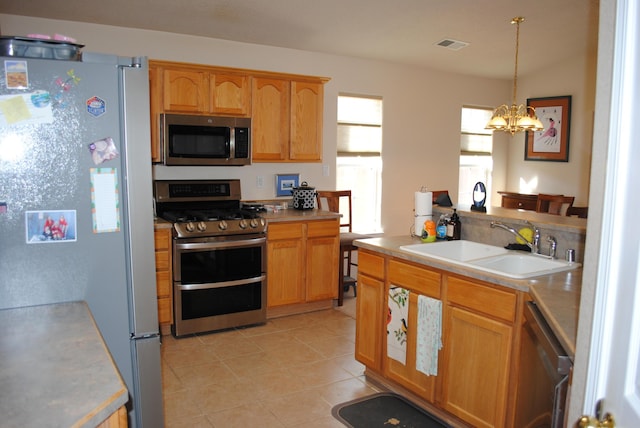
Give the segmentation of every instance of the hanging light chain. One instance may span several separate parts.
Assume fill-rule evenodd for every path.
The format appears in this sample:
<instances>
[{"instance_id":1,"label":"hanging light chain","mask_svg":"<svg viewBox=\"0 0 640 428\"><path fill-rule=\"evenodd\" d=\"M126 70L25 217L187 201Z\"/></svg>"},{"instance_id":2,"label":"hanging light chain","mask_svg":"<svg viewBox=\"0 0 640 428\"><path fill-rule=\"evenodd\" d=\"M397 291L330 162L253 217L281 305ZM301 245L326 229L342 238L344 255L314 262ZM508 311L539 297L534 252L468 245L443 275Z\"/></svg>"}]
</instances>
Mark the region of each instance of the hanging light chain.
<instances>
[{"instance_id":1,"label":"hanging light chain","mask_svg":"<svg viewBox=\"0 0 640 428\"><path fill-rule=\"evenodd\" d=\"M524 17L514 17L511 21L512 24L516 24L516 39L515 60L513 86L513 101L511 106L504 104L496 108L491 119L487 124L485 129L498 130L508 132L512 135L518 132L527 131L539 131L544 128L537 116L533 107L516 104L517 96L518 54L519 56L519 41L520 23L524 22Z\"/></svg>"},{"instance_id":2,"label":"hanging light chain","mask_svg":"<svg viewBox=\"0 0 640 428\"><path fill-rule=\"evenodd\" d=\"M520 23L524 22L525 18L523 17L514 17L511 22L511 24L516 24L516 35L515 58L514 76L513 83L513 104L516 105L517 95L517 85L518 67L519 45L519 41Z\"/></svg>"}]
</instances>

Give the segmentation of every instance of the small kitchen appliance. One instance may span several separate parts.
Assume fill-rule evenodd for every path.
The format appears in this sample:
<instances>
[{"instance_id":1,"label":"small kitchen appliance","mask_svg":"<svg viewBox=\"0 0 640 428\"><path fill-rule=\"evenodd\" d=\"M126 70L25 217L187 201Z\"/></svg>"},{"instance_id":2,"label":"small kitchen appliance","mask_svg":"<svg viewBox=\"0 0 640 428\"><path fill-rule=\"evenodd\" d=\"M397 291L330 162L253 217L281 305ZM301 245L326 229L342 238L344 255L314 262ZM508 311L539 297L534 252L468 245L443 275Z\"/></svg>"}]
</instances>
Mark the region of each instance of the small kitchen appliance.
<instances>
[{"instance_id":1,"label":"small kitchen appliance","mask_svg":"<svg viewBox=\"0 0 640 428\"><path fill-rule=\"evenodd\" d=\"M251 119L244 117L226 117L174 114L161 114L161 141L164 164L170 166L239 166L251 164Z\"/></svg>"},{"instance_id":2,"label":"small kitchen appliance","mask_svg":"<svg viewBox=\"0 0 640 428\"><path fill-rule=\"evenodd\" d=\"M292 188L293 200L293 208L301 210L307 210L315 208L316 192L314 187L309 186L307 182L302 182L300 186Z\"/></svg>"}]
</instances>

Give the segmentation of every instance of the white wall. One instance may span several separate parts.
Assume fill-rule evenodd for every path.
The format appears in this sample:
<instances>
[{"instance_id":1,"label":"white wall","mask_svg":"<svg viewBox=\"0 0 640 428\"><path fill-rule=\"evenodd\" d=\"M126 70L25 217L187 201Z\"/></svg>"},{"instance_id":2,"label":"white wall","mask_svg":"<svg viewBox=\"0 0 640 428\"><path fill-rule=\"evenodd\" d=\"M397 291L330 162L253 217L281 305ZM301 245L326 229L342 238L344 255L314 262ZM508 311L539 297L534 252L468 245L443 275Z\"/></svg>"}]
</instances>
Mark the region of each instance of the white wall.
<instances>
[{"instance_id":1,"label":"white wall","mask_svg":"<svg viewBox=\"0 0 640 428\"><path fill-rule=\"evenodd\" d=\"M525 134L519 134L513 137L508 152L507 162L506 191L526 192L526 187L521 187L520 183L534 183L531 193L556 193L575 196L574 206L588 206L593 124L593 117L595 106L595 55L588 58L582 56L569 58L553 67L528 75L518 87L518 92L524 95L520 102L526 102L526 98L537 98L572 95L569 147L569 162L524 161Z\"/></svg>"},{"instance_id":2,"label":"white wall","mask_svg":"<svg viewBox=\"0 0 640 428\"><path fill-rule=\"evenodd\" d=\"M382 220L385 233L395 235L409 233L413 214L413 192L424 185L433 190L448 189L455 204L457 198L460 114L461 105L495 106L511 100L511 80L484 79L376 61L167 33L0 14L0 26L4 35L25 35L29 33L62 33L73 37L86 46L84 50L126 55L143 55L149 58L331 77L325 88L323 164L256 164L239 168L204 168L155 167L155 178L241 178L243 199L269 199L275 196L274 183L276 173L300 173L302 179L319 189L335 188L336 99L339 93L367 94L383 97L383 171ZM502 136L498 137L496 156L516 165L511 171L543 169L546 187L539 190L551 192L562 183L562 193L577 195L579 201L586 200L588 170L582 173L590 148L579 162L581 166L574 171L573 164L579 157L573 152L581 145L573 142L574 135L590 143L590 129L575 130L575 126L584 126L584 121L575 117L581 110L574 107L570 164L546 166L541 162L522 162L524 146L519 149ZM568 75L570 71L583 75L579 62L569 63L562 79L554 78L554 87L538 75L529 86L520 75L519 102L524 102L527 97L573 94L575 104L584 103L582 93L586 91ZM516 173L508 173L502 165L497 165L495 182L504 186L498 190L517 190L514 184L508 183ZM256 186L257 175L265 177L265 187L261 189ZM329 165L330 177L322 177L323 165ZM494 197L493 204L500 204Z\"/></svg>"}]
</instances>

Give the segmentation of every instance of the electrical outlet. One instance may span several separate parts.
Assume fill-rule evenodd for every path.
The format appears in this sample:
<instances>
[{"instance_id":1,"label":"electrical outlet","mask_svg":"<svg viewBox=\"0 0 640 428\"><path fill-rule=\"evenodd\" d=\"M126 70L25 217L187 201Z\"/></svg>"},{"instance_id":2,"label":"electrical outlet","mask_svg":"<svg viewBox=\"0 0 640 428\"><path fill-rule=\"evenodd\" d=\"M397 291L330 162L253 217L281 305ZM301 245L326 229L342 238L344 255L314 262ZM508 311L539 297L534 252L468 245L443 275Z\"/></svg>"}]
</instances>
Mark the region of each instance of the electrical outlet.
<instances>
[{"instance_id":1,"label":"electrical outlet","mask_svg":"<svg viewBox=\"0 0 640 428\"><path fill-rule=\"evenodd\" d=\"M257 188L263 188L264 186L264 176L257 176L256 179L256 184Z\"/></svg>"},{"instance_id":2,"label":"electrical outlet","mask_svg":"<svg viewBox=\"0 0 640 428\"><path fill-rule=\"evenodd\" d=\"M328 177L329 177L330 174L329 165L323 165L322 169L323 173L323 176Z\"/></svg>"}]
</instances>

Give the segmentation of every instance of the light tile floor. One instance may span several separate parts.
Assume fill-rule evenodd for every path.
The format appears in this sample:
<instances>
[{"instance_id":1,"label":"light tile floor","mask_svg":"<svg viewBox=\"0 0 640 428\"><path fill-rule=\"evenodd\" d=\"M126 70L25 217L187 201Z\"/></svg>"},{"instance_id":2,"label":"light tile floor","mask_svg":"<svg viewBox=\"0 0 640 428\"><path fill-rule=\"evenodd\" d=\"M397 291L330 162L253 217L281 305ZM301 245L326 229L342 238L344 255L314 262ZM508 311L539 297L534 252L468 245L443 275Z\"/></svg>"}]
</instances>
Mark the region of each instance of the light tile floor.
<instances>
[{"instance_id":1,"label":"light tile floor","mask_svg":"<svg viewBox=\"0 0 640 428\"><path fill-rule=\"evenodd\" d=\"M163 391L166 427L214 428L253 427L344 427L330 415L334 405L381 391L364 378L364 366L354 359L355 325L355 299L345 296L345 305L339 308L269 320L266 325L177 339L171 336L163 336L162 357Z\"/></svg>"}]
</instances>

